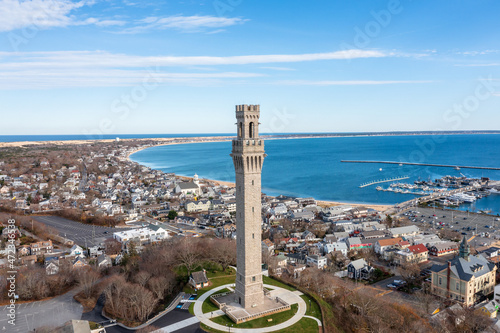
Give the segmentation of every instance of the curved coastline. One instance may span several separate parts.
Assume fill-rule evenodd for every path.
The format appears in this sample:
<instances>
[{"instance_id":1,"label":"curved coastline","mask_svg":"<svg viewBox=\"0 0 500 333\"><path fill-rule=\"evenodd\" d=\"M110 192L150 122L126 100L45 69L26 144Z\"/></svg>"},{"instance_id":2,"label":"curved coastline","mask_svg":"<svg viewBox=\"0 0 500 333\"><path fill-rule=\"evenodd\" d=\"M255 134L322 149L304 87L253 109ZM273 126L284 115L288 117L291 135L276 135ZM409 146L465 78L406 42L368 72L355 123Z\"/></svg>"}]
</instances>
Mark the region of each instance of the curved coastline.
<instances>
[{"instance_id":1,"label":"curved coastline","mask_svg":"<svg viewBox=\"0 0 500 333\"><path fill-rule=\"evenodd\" d=\"M385 211L394 207L394 205L384 204L360 203L355 203L344 201L340 202L338 201L320 200L316 200L319 206L325 207L334 206L345 205L349 205L355 207L365 207L374 209L378 211ZM232 138L224 139L210 141L204 140L185 142L171 142L162 144L158 144L153 146L147 147L142 147L131 152L127 155L127 159L131 162L140 164L141 163L132 160L131 157L134 154L140 151L155 147L173 145L184 144L197 143L220 142L226 142L231 140ZM209 179L204 179L204 180L224 186L235 187L235 183L231 182ZM273 138L273 140L300 139L307 138L305 137L294 137L290 138ZM177 175L176 173L176 177L187 180L192 180L193 177ZM211 137L206 137L203 139L211 139ZM198 138L192 138L195 139L200 139Z\"/></svg>"}]
</instances>

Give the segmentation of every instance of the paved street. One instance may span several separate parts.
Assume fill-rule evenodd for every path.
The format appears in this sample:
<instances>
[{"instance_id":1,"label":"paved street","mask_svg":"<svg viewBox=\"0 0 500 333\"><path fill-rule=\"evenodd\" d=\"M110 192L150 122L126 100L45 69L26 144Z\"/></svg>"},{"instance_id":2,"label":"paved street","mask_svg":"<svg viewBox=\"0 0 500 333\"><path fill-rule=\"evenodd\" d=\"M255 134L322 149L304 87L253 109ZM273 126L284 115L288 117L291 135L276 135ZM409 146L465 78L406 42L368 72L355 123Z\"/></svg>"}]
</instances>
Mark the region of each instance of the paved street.
<instances>
[{"instance_id":1,"label":"paved street","mask_svg":"<svg viewBox=\"0 0 500 333\"><path fill-rule=\"evenodd\" d=\"M98 245L104 242L105 239L111 237L113 232L129 230L131 228L114 228L99 226L93 226L54 216L37 216L33 218L39 222L43 223L58 230L60 236L72 240L77 244L81 246L87 246ZM93 232L95 232L95 237L93 237Z\"/></svg>"},{"instance_id":2,"label":"paved street","mask_svg":"<svg viewBox=\"0 0 500 333\"><path fill-rule=\"evenodd\" d=\"M43 301L20 304L16 306L16 326L8 324L8 316L9 311L5 305L0 308L0 332L24 333L43 326L55 327L63 325L67 321L73 319L80 319L82 314L83 309L81 305L73 299L75 291L71 291L65 294L47 301Z\"/></svg>"}]
</instances>

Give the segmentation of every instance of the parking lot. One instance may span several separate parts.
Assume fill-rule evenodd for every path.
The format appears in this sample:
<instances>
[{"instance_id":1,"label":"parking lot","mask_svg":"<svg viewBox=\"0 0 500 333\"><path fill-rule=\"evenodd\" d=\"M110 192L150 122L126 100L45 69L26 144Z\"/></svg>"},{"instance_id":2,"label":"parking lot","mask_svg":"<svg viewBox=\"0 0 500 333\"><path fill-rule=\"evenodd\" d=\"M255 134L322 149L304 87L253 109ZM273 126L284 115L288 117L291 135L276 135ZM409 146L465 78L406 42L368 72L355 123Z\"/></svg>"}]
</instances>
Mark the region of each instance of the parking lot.
<instances>
[{"instance_id":1,"label":"parking lot","mask_svg":"<svg viewBox=\"0 0 500 333\"><path fill-rule=\"evenodd\" d=\"M101 226L93 226L54 216L38 216L33 219L58 230L60 236L73 241L77 244L81 246L87 247L95 245L99 245L104 242L105 239L111 237L113 232L129 230L131 228L113 228Z\"/></svg>"},{"instance_id":2,"label":"parking lot","mask_svg":"<svg viewBox=\"0 0 500 333\"><path fill-rule=\"evenodd\" d=\"M82 314L83 309L82 305L77 302L73 299L75 293L73 291L47 301L41 301L21 304L17 304L15 313L16 317L15 326L8 323L9 318L7 316L9 309L5 306L0 306L0 332L20 332L25 333L44 326L53 327L61 326L67 321L73 319L80 319Z\"/></svg>"},{"instance_id":3,"label":"parking lot","mask_svg":"<svg viewBox=\"0 0 500 333\"><path fill-rule=\"evenodd\" d=\"M442 229L446 229L456 231L469 238L477 234L472 245L483 246L494 242L500 238L500 221L497 221L498 217L483 214L469 213L461 211L447 209L429 208L413 208L412 213L401 213L401 216L409 219L411 223L425 229L429 228L437 232Z\"/></svg>"}]
</instances>

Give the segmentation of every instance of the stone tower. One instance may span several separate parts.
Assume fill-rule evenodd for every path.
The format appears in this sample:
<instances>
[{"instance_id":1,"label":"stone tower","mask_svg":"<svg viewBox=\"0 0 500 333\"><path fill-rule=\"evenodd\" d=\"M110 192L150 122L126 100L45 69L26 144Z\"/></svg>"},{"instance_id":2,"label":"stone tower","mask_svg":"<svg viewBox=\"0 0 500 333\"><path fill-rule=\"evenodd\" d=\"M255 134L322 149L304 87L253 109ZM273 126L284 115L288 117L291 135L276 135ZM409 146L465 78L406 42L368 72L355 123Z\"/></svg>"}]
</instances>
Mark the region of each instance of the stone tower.
<instances>
[{"instance_id":1,"label":"stone tower","mask_svg":"<svg viewBox=\"0 0 500 333\"><path fill-rule=\"evenodd\" d=\"M236 105L237 138L232 141L232 156L235 168L236 178L236 217L237 239L237 269L235 293L236 301L245 308L249 308L262 305L264 301L261 260L261 172L265 156L264 149L264 142L260 140L258 130L260 111L260 105Z\"/></svg>"}]
</instances>

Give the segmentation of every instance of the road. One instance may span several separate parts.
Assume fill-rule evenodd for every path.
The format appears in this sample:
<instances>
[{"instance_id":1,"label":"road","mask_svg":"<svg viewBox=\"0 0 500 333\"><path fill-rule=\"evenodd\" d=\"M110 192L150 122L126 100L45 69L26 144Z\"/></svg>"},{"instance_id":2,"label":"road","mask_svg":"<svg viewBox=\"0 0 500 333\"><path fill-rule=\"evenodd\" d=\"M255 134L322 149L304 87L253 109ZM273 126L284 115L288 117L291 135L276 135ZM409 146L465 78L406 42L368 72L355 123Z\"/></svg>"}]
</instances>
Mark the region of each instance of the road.
<instances>
[{"instance_id":1,"label":"road","mask_svg":"<svg viewBox=\"0 0 500 333\"><path fill-rule=\"evenodd\" d=\"M46 301L42 301L20 304L16 306L16 319L15 326L9 325L7 316L9 312L6 306L0 307L0 332L23 333L45 326L50 327L57 327L62 325L69 320L74 319L80 319L82 314L83 309L82 305L74 300L73 297L78 291L74 290L65 294Z\"/></svg>"},{"instance_id":2,"label":"road","mask_svg":"<svg viewBox=\"0 0 500 333\"><path fill-rule=\"evenodd\" d=\"M99 245L104 242L105 239L111 237L113 232L129 230L131 228L121 228L119 229L101 226L97 226L89 225L55 216L37 216L33 218L37 221L43 223L58 230L61 237L72 240L77 244L84 247L88 247L94 245ZM95 237L92 236L95 232Z\"/></svg>"}]
</instances>

